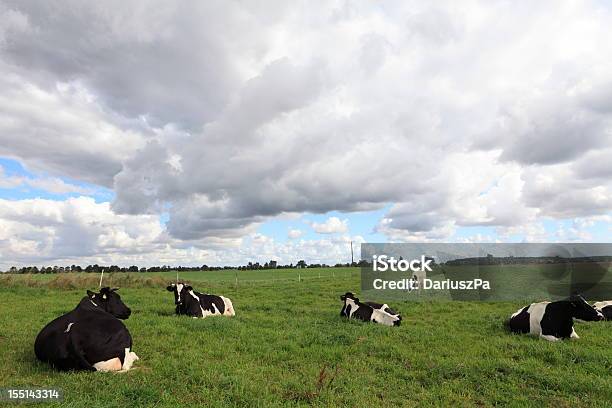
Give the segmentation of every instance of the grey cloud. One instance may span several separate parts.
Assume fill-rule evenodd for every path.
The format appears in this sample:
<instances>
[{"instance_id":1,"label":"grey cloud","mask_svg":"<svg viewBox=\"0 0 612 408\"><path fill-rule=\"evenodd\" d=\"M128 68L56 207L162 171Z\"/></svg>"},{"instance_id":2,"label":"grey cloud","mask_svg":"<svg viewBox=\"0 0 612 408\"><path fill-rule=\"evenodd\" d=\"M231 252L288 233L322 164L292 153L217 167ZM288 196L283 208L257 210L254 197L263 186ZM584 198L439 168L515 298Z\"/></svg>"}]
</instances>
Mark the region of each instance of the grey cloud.
<instances>
[{"instance_id":1,"label":"grey cloud","mask_svg":"<svg viewBox=\"0 0 612 408\"><path fill-rule=\"evenodd\" d=\"M22 70L26 70L41 83L53 87L55 81L79 81L94 91L104 105L129 117L145 116L151 125L158 126L171 122L190 128L198 128L219 113L240 80L228 48L232 48L232 35L240 26L248 36L250 24L243 24L240 13L235 7L209 3L201 3L188 9L180 3L156 2L107 2L92 4L77 2L51 2L42 3L28 2L9 2L7 6L27 16L30 29L14 34L8 33L3 48L4 55Z\"/></svg>"},{"instance_id":2,"label":"grey cloud","mask_svg":"<svg viewBox=\"0 0 612 408\"><path fill-rule=\"evenodd\" d=\"M544 110L529 112L532 116L528 118L520 125L520 129L511 125L509 132L511 136L507 139L501 159L506 160L512 160L526 164L551 164L563 162L578 158L588 151L608 145L610 141L610 134L605 122L600 118L575 106L563 107L553 106L552 108L547 106ZM507 121L512 122L515 118L507 118Z\"/></svg>"}]
</instances>

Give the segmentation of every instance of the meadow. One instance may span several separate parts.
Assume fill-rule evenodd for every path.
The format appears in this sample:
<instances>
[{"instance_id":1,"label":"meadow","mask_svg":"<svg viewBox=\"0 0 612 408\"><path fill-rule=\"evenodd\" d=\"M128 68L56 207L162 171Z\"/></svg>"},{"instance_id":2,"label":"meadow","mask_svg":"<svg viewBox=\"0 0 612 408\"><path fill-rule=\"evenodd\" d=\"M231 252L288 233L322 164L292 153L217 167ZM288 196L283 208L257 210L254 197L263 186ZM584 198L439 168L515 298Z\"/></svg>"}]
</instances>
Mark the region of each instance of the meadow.
<instances>
[{"instance_id":1,"label":"meadow","mask_svg":"<svg viewBox=\"0 0 612 408\"><path fill-rule=\"evenodd\" d=\"M359 294L359 269L345 269L250 271L185 272L179 278L192 283L196 290L230 296L238 315L233 318L215 317L200 319L174 316L173 296L164 287L177 276L172 271L153 274L116 274L105 277L104 285L119 286L123 301L132 308L132 316L125 322L134 339L134 351L142 358L129 373L59 373L36 361L33 351L34 337L47 322L75 307L87 289L95 289L100 275L78 274L0 277L0 387L60 387L65 393L64 407L174 406L408 406L568 406L609 407L612 400L612 322L575 324L581 340L552 343L534 338L509 334L502 323L523 304L519 302L415 302L399 301L391 304L403 314L402 326L392 328L341 319L339 296L349 289ZM54 402L44 406L61 406Z\"/></svg>"}]
</instances>

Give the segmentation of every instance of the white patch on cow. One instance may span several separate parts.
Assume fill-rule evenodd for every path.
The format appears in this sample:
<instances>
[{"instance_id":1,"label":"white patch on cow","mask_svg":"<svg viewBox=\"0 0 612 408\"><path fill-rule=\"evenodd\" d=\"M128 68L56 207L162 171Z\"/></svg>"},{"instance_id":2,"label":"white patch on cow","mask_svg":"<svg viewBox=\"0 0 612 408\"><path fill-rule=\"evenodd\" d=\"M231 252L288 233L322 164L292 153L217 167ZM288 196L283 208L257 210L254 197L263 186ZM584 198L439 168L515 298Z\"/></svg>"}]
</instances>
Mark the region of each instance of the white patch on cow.
<instances>
[{"instance_id":1,"label":"white patch on cow","mask_svg":"<svg viewBox=\"0 0 612 408\"><path fill-rule=\"evenodd\" d=\"M395 322L399 320L397 316L390 314L382 310L378 309L373 309L373 314L372 312L371 320L383 325L388 326L393 326Z\"/></svg>"},{"instance_id":2,"label":"white patch on cow","mask_svg":"<svg viewBox=\"0 0 612 408\"><path fill-rule=\"evenodd\" d=\"M348 306L350 305L351 306L349 314L349 318L352 318L352 316L354 313L358 308L358 307L354 300L350 298L347 297L345 300L345 305Z\"/></svg>"},{"instance_id":3,"label":"white patch on cow","mask_svg":"<svg viewBox=\"0 0 612 408\"><path fill-rule=\"evenodd\" d=\"M221 314L219 310L215 304L213 302L212 304L214 311L212 314L214 315L219 314Z\"/></svg>"},{"instance_id":4,"label":"white patch on cow","mask_svg":"<svg viewBox=\"0 0 612 408\"><path fill-rule=\"evenodd\" d=\"M224 301L225 307L224 315L227 316L235 316L235 311L233 307L233 305L230 299L225 297L221 296L221 299Z\"/></svg>"},{"instance_id":5,"label":"white patch on cow","mask_svg":"<svg viewBox=\"0 0 612 408\"><path fill-rule=\"evenodd\" d=\"M426 271L415 271L411 279L414 282L416 282L416 291L421 292L424 285L427 274Z\"/></svg>"},{"instance_id":6,"label":"white patch on cow","mask_svg":"<svg viewBox=\"0 0 612 408\"><path fill-rule=\"evenodd\" d=\"M92 365L98 371L102 372L119 371L122 369L121 360L117 357L106 361L99 362Z\"/></svg>"},{"instance_id":7,"label":"white patch on cow","mask_svg":"<svg viewBox=\"0 0 612 408\"><path fill-rule=\"evenodd\" d=\"M130 351L130 348L125 348L124 361L123 365L121 368L122 371L126 371L130 370L132 366L135 361L139 360L139 358L135 353Z\"/></svg>"},{"instance_id":8,"label":"white patch on cow","mask_svg":"<svg viewBox=\"0 0 612 408\"><path fill-rule=\"evenodd\" d=\"M201 307L200 298L192 291L194 290L190 290L188 293L195 299L196 299L200 308L202 315L201 317L203 318L207 317L210 313L210 312L204 310L202 306Z\"/></svg>"},{"instance_id":9,"label":"white patch on cow","mask_svg":"<svg viewBox=\"0 0 612 408\"><path fill-rule=\"evenodd\" d=\"M66 330L65 329L64 333L68 333L69 332L71 328L74 323L72 322L68 324Z\"/></svg>"},{"instance_id":10,"label":"white patch on cow","mask_svg":"<svg viewBox=\"0 0 612 408\"><path fill-rule=\"evenodd\" d=\"M90 301L95 307L99 307L98 306L95 302L92 302L94 301L90 299Z\"/></svg>"},{"instance_id":11,"label":"white patch on cow","mask_svg":"<svg viewBox=\"0 0 612 408\"><path fill-rule=\"evenodd\" d=\"M181 300L181 293L184 286L184 285L180 283L176 285L177 295L178 296L177 301L180 302Z\"/></svg>"},{"instance_id":12,"label":"white patch on cow","mask_svg":"<svg viewBox=\"0 0 612 408\"><path fill-rule=\"evenodd\" d=\"M605 301L595 302L593 305L593 306L598 312L602 312L603 307L612 306L612 300L610 301Z\"/></svg>"},{"instance_id":13,"label":"white patch on cow","mask_svg":"<svg viewBox=\"0 0 612 408\"><path fill-rule=\"evenodd\" d=\"M552 342L558 341L562 340L561 339L551 335L540 335L541 338Z\"/></svg>"},{"instance_id":14,"label":"white patch on cow","mask_svg":"<svg viewBox=\"0 0 612 408\"><path fill-rule=\"evenodd\" d=\"M579 339L579 337L575 331L575 330L576 329L572 328L572 333L570 335L570 339Z\"/></svg>"},{"instance_id":15,"label":"white patch on cow","mask_svg":"<svg viewBox=\"0 0 612 408\"><path fill-rule=\"evenodd\" d=\"M547 305L551 302L540 302L538 303L532 303L527 310L528 315L529 313L530 330L530 334L536 336L540 336L542 331L541 326L541 321L545 312Z\"/></svg>"},{"instance_id":16,"label":"white patch on cow","mask_svg":"<svg viewBox=\"0 0 612 408\"><path fill-rule=\"evenodd\" d=\"M521 307L519 310L511 315L511 319L515 317L521 313L521 312L524 308L525 307Z\"/></svg>"}]
</instances>

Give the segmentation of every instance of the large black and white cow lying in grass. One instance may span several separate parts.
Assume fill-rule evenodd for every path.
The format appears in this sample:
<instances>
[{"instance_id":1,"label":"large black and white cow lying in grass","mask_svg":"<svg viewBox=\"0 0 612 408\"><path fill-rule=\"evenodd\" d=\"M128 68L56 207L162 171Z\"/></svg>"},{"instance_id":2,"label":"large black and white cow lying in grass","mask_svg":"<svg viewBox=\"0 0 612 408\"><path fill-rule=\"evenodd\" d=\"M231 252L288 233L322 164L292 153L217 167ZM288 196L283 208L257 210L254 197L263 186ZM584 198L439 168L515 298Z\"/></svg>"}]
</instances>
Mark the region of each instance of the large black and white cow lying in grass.
<instances>
[{"instance_id":1,"label":"large black and white cow lying in grass","mask_svg":"<svg viewBox=\"0 0 612 408\"><path fill-rule=\"evenodd\" d=\"M605 319L609 321L612 320L612 301L601 301L599 302L595 302L593 305L594 308L603 315Z\"/></svg>"},{"instance_id":2,"label":"large black and white cow lying in grass","mask_svg":"<svg viewBox=\"0 0 612 408\"><path fill-rule=\"evenodd\" d=\"M579 295L573 295L566 300L551 302L543 302L535 303L520 309L512 315L507 323L511 331L515 333L527 333L551 341L556 341L568 338L575 339L579 338L573 327L573 318L579 319L585 321L594 321L603 320L603 315L590 305Z\"/></svg>"},{"instance_id":3,"label":"large black and white cow lying in grass","mask_svg":"<svg viewBox=\"0 0 612 408\"><path fill-rule=\"evenodd\" d=\"M399 326L402 319L400 315L388 307L388 305L371 302L361 303L357 297L352 292L348 292L340 296L340 298L343 302L343 306L340 315L343 317L358 319L367 322L373 322L388 326Z\"/></svg>"},{"instance_id":4,"label":"large black and white cow lying in grass","mask_svg":"<svg viewBox=\"0 0 612 408\"><path fill-rule=\"evenodd\" d=\"M45 326L38 335L35 341L35 354L40 361L49 363L54 367L62 371L71 370L108 371L128 371L139 357L132 350L132 338L127 328L120 319L127 319L132 312L121 300L115 289L104 287L98 294L87 290L87 295L80 302L74 310L55 319Z\"/></svg>"},{"instance_id":5,"label":"large black and white cow lying in grass","mask_svg":"<svg viewBox=\"0 0 612 408\"><path fill-rule=\"evenodd\" d=\"M176 314L191 316L195 318L199 317L203 318L214 315L235 316L235 312L231 300L226 297L201 293L194 291L192 287L183 283L172 283L167 288L167 290L174 293L176 309Z\"/></svg>"}]
</instances>

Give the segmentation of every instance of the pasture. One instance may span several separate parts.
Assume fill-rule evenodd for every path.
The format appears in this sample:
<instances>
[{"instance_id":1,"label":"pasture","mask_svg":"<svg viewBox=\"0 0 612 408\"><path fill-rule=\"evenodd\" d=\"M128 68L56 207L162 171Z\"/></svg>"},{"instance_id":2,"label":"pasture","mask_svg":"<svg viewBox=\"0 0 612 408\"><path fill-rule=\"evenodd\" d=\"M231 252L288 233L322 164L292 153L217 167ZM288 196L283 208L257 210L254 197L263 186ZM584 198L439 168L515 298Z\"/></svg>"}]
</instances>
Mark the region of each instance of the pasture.
<instances>
[{"instance_id":1,"label":"pasture","mask_svg":"<svg viewBox=\"0 0 612 408\"><path fill-rule=\"evenodd\" d=\"M173 272L150 274L118 274L105 278L104 284L120 286L121 297L132 310L132 316L125 322L134 340L134 351L142 358L129 373L59 373L36 361L33 351L34 337L47 322L73 308L88 289L96 289L99 275L77 274L0 277L0 386L28 387L39 386L63 388L66 406L78 407L167 406L409 406L609 406L612 398L612 322L575 324L580 340L554 343L507 333L502 323L524 303L510 302L395 302L391 305L403 314L402 326L393 328L340 319L340 295L349 289L359 294L359 269L250 271L240 272L237 286L235 271L181 272L181 279L190 282L197 290L231 297L238 316L233 318L215 317L200 320L174 316L173 296L164 287L176 278Z\"/></svg>"}]
</instances>

